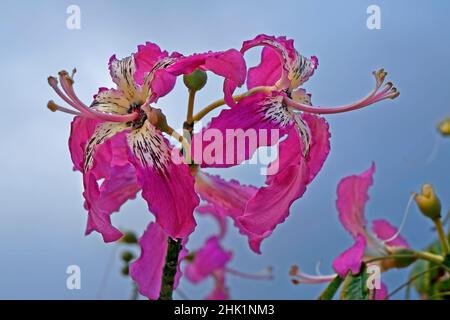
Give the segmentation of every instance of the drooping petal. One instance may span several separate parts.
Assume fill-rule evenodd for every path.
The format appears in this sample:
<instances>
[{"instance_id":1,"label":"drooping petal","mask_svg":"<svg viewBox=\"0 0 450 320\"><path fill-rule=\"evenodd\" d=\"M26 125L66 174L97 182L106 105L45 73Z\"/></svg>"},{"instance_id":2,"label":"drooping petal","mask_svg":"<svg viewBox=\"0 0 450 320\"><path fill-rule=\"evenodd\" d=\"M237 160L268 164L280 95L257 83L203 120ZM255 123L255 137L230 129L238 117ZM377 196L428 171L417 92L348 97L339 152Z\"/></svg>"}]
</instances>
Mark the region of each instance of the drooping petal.
<instances>
[{"instance_id":1,"label":"drooping petal","mask_svg":"<svg viewBox=\"0 0 450 320\"><path fill-rule=\"evenodd\" d=\"M311 139L311 145L307 157L307 163L309 168L310 180L311 182L313 180L321 169L330 151L330 137L329 126L325 119L311 114L303 114L302 118L307 125L310 131Z\"/></svg>"},{"instance_id":2,"label":"drooping petal","mask_svg":"<svg viewBox=\"0 0 450 320\"><path fill-rule=\"evenodd\" d=\"M74 167L74 169L82 172L84 165L84 158L86 146L89 140L92 136L94 132L97 125L101 123L101 121L78 116L73 119L71 126L71 131L69 139L69 148L72 160Z\"/></svg>"},{"instance_id":3,"label":"drooping petal","mask_svg":"<svg viewBox=\"0 0 450 320\"><path fill-rule=\"evenodd\" d=\"M138 89L134 79L134 74L136 70L135 62L133 56L129 56L123 59L118 60L114 54L109 61L109 68L111 76L113 81L118 87L125 95L130 102L138 102Z\"/></svg>"},{"instance_id":4,"label":"drooping petal","mask_svg":"<svg viewBox=\"0 0 450 320\"><path fill-rule=\"evenodd\" d=\"M157 223L165 230L167 234L173 238L183 238L189 235L194 229L196 224L193 215L193 211L200 201L194 190L194 179L191 174L188 167L183 161L180 154L177 150L173 150L169 143L155 127L146 121L140 129L133 130L128 136L128 141L130 148L130 162L135 166L139 183L142 187L142 195L147 202L150 211L155 215Z\"/></svg>"},{"instance_id":5,"label":"drooping petal","mask_svg":"<svg viewBox=\"0 0 450 320\"><path fill-rule=\"evenodd\" d=\"M351 247L338 256L333 262L333 267L338 275L344 278L350 270L354 276L360 272L363 257L366 246L366 238L362 235L358 235L356 238L355 244Z\"/></svg>"},{"instance_id":6,"label":"drooping petal","mask_svg":"<svg viewBox=\"0 0 450 320\"><path fill-rule=\"evenodd\" d=\"M255 46L264 46L275 51L279 58L283 67L280 79L277 84L280 88L292 90L306 82L313 74L318 65L318 59L314 56L309 59L299 54L294 47L293 40L289 40L284 37L275 37L262 34L251 40L244 42L241 51L244 52ZM267 76L264 71L267 67L268 63L263 63L252 69L252 83L263 81L263 79L257 80L255 78L258 74L262 77ZM265 58L264 54L261 58Z\"/></svg>"},{"instance_id":7,"label":"drooping petal","mask_svg":"<svg viewBox=\"0 0 450 320\"><path fill-rule=\"evenodd\" d=\"M126 144L124 139L120 136L120 132L112 138L97 146L94 155L95 159L94 164L90 171L94 174L97 179L106 178L108 177L111 169L111 167L124 165L128 162L127 153L125 148ZM84 162L86 146L96 130L96 127L102 123L100 121L83 117L75 117L71 125L71 131L69 141L69 148L74 166L74 169L83 172L84 170Z\"/></svg>"},{"instance_id":8,"label":"drooping petal","mask_svg":"<svg viewBox=\"0 0 450 320\"><path fill-rule=\"evenodd\" d=\"M157 223L151 222L148 226L142 237L139 240L141 251L140 257L130 265L130 276L137 284L140 295L141 294L152 300L155 300L159 298L162 282L162 276L167 250L167 235Z\"/></svg>"},{"instance_id":9,"label":"drooping petal","mask_svg":"<svg viewBox=\"0 0 450 320\"><path fill-rule=\"evenodd\" d=\"M379 240L386 240L390 239L397 234L398 229L386 220L382 219L377 219L372 222L372 230ZM401 235L397 235L395 238L385 243L389 246L409 248L410 247L407 241Z\"/></svg>"},{"instance_id":10,"label":"drooping petal","mask_svg":"<svg viewBox=\"0 0 450 320\"><path fill-rule=\"evenodd\" d=\"M226 265L232 258L232 253L223 249L220 244L219 237L210 237L206 242L203 247L196 252L193 261L188 264L185 270L185 277L195 284L203 280L207 277L211 275L216 271L223 269Z\"/></svg>"},{"instance_id":11,"label":"drooping petal","mask_svg":"<svg viewBox=\"0 0 450 320\"><path fill-rule=\"evenodd\" d=\"M364 215L365 205L369 198L368 191L373 182L373 174L375 170L375 166L372 162L372 166L366 171L358 175L354 175L343 178L338 184L336 205L339 212L339 218L341 223L348 232L355 238L360 234L365 234L365 230L367 223Z\"/></svg>"},{"instance_id":12,"label":"drooping petal","mask_svg":"<svg viewBox=\"0 0 450 320\"><path fill-rule=\"evenodd\" d=\"M268 185L259 189L257 193L249 200L246 207L245 214L237 219L244 229L242 232L248 235L250 247L256 252L260 254L260 247L262 240L268 237L273 231L277 225L283 222L289 214L289 209L293 202L302 196L306 189L310 176L308 166L302 154L301 142L296 128L292 127L286 139L280 143L278 159L270 165L268 171L273 174L267 178Z\"/></svg>"},{"instance_id":13,"label":"drooping petal","mask_svg":"<svg viewBox=\"0 0 450 320\"><path fill-rule=\"evenodd\" d=\"M283 67L280 61L278 54L272 49L268 47L264 47L262 51L261 56L261 61L259 65L251 68L248 71L247 85L248 89L250 89L259 86L272 86L276 84L278 80L280 80L282 73L282 69Z\"/></svg>"},{"instance_id":14,"label":"drooping petal","mask_svg":"<svg viewBox=\"0 0 450 320\"><path fill-rule=\"evenodd\" d=\"M244 161L250 159L258 147L275 145L292 125L292 117L289 112L281 102L283 98L276 92L268 96L262 93L257 93L243 99L233 108L224 110L216 117L212 119L208 126L194 136L192 140L193 160L204 168L209 167L223 168L234 166L240 164Z\"/></svg>"},{"instance_id":15,"label":"drooping petal","mask_svg":"<svg viewBox=\"0 0 450 320\"><path fill-rule=\"evenodd\" d=\"M242 185L236 180L227 181L216 175L211 175L204 172L198 172L196 176L196 182L195 186L196 190L202 199L213 205L219 214L235 217L242 215L248 200L257 192L257 188L250 185Z\"/></svg>"},{"instance_id":16,"label":"drooping petal","mask_svg":"<svg viewBox=\"0 0 450 320\"><path fill-rule=\"evenodd\" d=\"M97 125L94 132L92 136L86 145L85 149L84 162L84 173L93 167L94 162L95 154L96 149L106 141L114 136L119 133L129 129L129 125L127 123L105 122Z\"/></svg>"},{"instance_id":17,"label":"drooping petal","mask_svg":"<svg viewBox=\"0 0 450 320\"><path fill-rule=\"evenodd\" d=\"M120 199L115 199L109 191L111 187L105 187L101 192L96 178L92 172L88 172L83 175L84 190L83 195L85 199L85 207L88 211L88 221L86 230L86 234L90 234L94 230L101 234L105 242L110 242L118 240L123 234L111 224L110 214L118 210L123 203L129 198L135 197L136 193L131 190L125 197L125 195ZM119 186L119 182L113 182L117 184L115 187ZM128 188L128 184L123 187Z\"/></svg>"}]
</instances>

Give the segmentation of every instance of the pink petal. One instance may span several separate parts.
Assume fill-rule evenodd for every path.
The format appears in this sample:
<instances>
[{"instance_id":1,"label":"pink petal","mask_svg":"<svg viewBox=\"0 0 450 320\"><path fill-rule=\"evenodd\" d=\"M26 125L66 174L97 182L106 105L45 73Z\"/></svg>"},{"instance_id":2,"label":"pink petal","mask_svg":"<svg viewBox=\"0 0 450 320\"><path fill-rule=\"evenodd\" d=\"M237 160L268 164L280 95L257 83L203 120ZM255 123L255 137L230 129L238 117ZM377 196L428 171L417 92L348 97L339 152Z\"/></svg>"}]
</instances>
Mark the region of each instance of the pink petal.
<instances>
[{"instance_id":1,"label":"pink petal","mask_svg":"<svg viewBox=\"0 0 450 320\"><path fill-rule=\"evenodd\" d=\"M193 157L196 163L200 163L203 168L209 167L224 168L234 166L239 164L246 160L250 159L258 147L274 145L287 131L292 124L284 126L276 119L271 119L266 110L266 105L271 97L261 93L257 93L241 100L234 108L223 110L217 117L213 118L209 125L200 132L194 135L192 142Z\"/></svg>"},{"instance_id":2,"label":"pink petal","mask_svg":"<svg viewBox=\"0 0 450 320\"><path fill-rule=\"evenodd\" d=\"M244 215L237 219L244 229L243 232L248 235L250 246L254 252L260 253L260 245L263 239L267 238L272 232L277 225L283 222L289 214L289 209L293 202L302 196L309 181L309 170L307 164L302 155L301 142L296 128L293 127L285 140L280 143L278 160L269 166L269 172L275 164L279 171L268 178L268 186L259 189L255 196L249 200Z\"/></svg>"},{"instance_id":3,"label":"pink petal","mask_svg":"<svg viewBox=\"0 0 450 320\"><path fill-rule=\"evenodd\" d=\"M69 148L74 166L74 169L82 172L84 164L84 154L86 147L86 145L93 134L98 123L102 123L100 121L83 117L78 116L73 119L71 126L71 131L69 139ZM103 176L100 173L99 177Z\"/></svg>"},{"instance_id":4,"label":"pink petal","mask_svg":"<svg viewBox=\"0 0 450 320\"><path fill-rule=\"evenodd\" d=\"M215 216L221 226L220 236L223 237L226 231L226 222L225 217L229 216L233 218L237 227L245 234L237 218L243 215L248 201L257 191L256 187L249 185L241 185L238 181L234 180L227 181L217 176L210 175L201 171L196 174L196 190L202 199L208 202L209 206L204 206L204 209L200 208L196 211L202 210Z\"/></svg>"},{"instance_id":5,"label":"pink petal","mask_svg":"<svg viewBox=\"0 0 450 320\"><path fill-rule=\"evenodd\" d=\"M139 243L141 250L141 255L136 261L131 264L130 269L130 276L138 284L139 293L154 301L159 298L162 281L162 276L167 250L167 235L157 223L152 222L148 226L142 237L140 238Z\"/></svg>"},{"instance_id":6,"label":"pink petal","mask_svg":"<svg viewBox=\"0 0 450 320\"><path fill-rule=\"evenodd\" d=\"M337 196L336 205L339 212L339 218L342 224L349 233L354 237L365 233L365 228L367 223L364 214L365 205L369 198L368 193L369 188L373 183L373 174L375 170L375 165L373 162L371 168L359 175L354 175L343 178L340 182L337 189Z\"/></svg>"},{"instance_id":7,"label":"pink petal","mask_svg":"<svg viewBox=\"0 0 450 320\"><path fill-rule=\"evenodd\" d=\"M386 285L382 282L381 281L381 285L380 289L376 289L375 292L375 300L385 300L387 298L388 294L388 289Z\"/></svg>"},{"instance_id":8,"label":"pink petal","mask_svg":"<svg viewBox=\"0 0 450 320\"><path fill-rule=\"evenodd\" d=\"M374 232L378 239L382 240L386 240L391 238L397 233L398 229L387 221L383 219L379 219L372 222L372 231ZM386 242L388 246L409 248L410 247L407 241L400 235L390 241Z\"/></svg>"},{"instance_id":9,"label":"pink petal","mask_svg":"<svg viewBox=\"0 0 450 320\"><path fill-rule=\"evenodd\" d=\"M202 199L213 205L218 213L224 216L236 217L242 215L248 200L257 192L257 188L250 185L242 185L236 180L227 181L216 175L211 175L204 172L199 172L196 176L196 182L195 186L196 190Z\"/></svg>"},{"instance_id":10,"label":"pink petal","mask_svg":"<svg viewBox=\"0 0 450 320\"><path fill-rule=\"evenodd\" d=\"M225 283L225 271L221 270L214 272L215 285L213 290L209 295L204 298L207 300L228 300L230 299L229 294L229 290Z\"/></svg>"},{"instance_id":11,"label":"pink petal","mask_svg":"<svg viewBox=\"0 0 450 320\"><path fill-rule=\"evenodd\" d=\"M183 74L188 74L192 72L196 69L208 70L224 78L225 79L224 88L225 99L227 103L235 104L232 95L236 87L240 87L245 82L246 72L246 66L245 61L241 53L234 49L230 49L223 52L210 52L198 54L194 54L190 56L181 58L174 64L168 68L169 72L176 76Z\"/></svg>"},{"instance_id":12,"label":"pink petal","mask_svg":"<svg viewBox=\"0 0 450 320\"><path fill-rule=\"evenodd\" d=\"M325 119L311 114L303 114L301 118L305 121L309 128L311 133L311 146L309 152L307 156L307 161L309 169L310 177L310 181L312 181L321 169L330 151L330 137L329 126Z\"/></svg>"},{"instance_id":13,"label":"pink petal","mask_svg":"<svg viewBox=\"0 0 450 320\"><path fill-rule=\"evenodd\" d=\"M85 207L88 212L88 221L86 230L86 234L89 234L95 230L102 234L102 236L105 242L110 242L115 241L122 237L122 233L111 224L110 216L111 212L107 212L97 205L101 196L97 182L97 181L93 173L88 173L83 175L84 190L83 195L85 199Z\"/></svg>"},{"instance_id":14,"label":"pink petal","mask_svg":"<svg viewBox=\"0 0 450 320\"><path fill-rule=\"evenodd\" d=\"M350 271L355 275L359 273L360 271L363 257L366 246L366 238L362 235L358 235L354 245L345 251L336 258L333 263L333 267L338 275L344 278L348 273Z\"/></svg>"},{"instance_id":15,"label":"pink petal","mask_svg":"<svg viewBox=\"0 0 450 320\"><path fill-rule=\"evenodd\" d=\"M114 212L118 211L123 203L130 199L134 199L140 188L136 180L134 168L128 163L127 156L127 147L125 143L123 134L118 134L98 147L95 157L94 167L83 175L85 207L88 211L88 221L86 230L86 234L90 234L94 230L101 233L105 242L115 241L121 237L121 232L111 225L110 215ZM94 131L98 121L80 117L76 117L72 123L72 128L69 143L72 159L76 170L83 171L84 155L84 151L87 143ZM100 187L97 180L104 179Z\"/></svg>"},{"instance_id":16,"label":"pink petal","mask_svg":"<svg viewBox=\"0 0 450 320\"><path fill-rule=\"evenodd\" d=\"M293 40L282 37L277 37L261 34L251 40L244 42L241 51L244 52L255 46L262 46L271 48L278 55L280 62L280 67L282 66L278 83L282 87L291 89L296 88L308 80L313 74L318 65L318 60L314 56L308 59L299 54L295 48ZM267 63L263 62L260 66L255 67L253 70L252 80L251 81L250 86L255 83L263 83L266 76L272 77L274 75L269 71L273 69L275 63Z\"/></svg>"},{"instance_id":17,"label":"pink petal","mask_svg":"<svg viewBox=\"0 0 450 320\"><path fill-rule=\"evenodd\" d=\"M221 246L218 237L210 237L207 241L203 247L195 253L194 260L188 264L185 270L185 275L192 283L197 283L203 280L207 277L213 274L215 271L223 269L226 265L232 258L232 253L229 251L225 251Z\"/></svg>"},{"instance_id":18,"label":"pink petal","mask_svg":"<svg viewBox=\"0 0 450 320\"><path fill-rule=\"evenodd\" d=\"M157 99L166 95L174 88L176 81L176 77L168 72L164 69L160 69L155 71L153 79L150 84L151 92L154 97L150 100L154 103Z\"/></svg>"},{"instance_id":19,"label":"pink petal","mask_svg":"<svg viewBox=\"0 0 450 320\"><path fill-rule=\"evenodd\" d=\"M273 49L269 47L265 47L262 51L261 56L261 63L257 66L250 68L248 72L247 86L249 90L250 89L259 86L271 86L275 85L277 81L281 78L282 72L282 66L278 55Z\"/></svg>"},{"instance_id":20,"label":"pink petal","mask_svg":"<svg viewBox=\"0 0 450 320\"><path fill-rule=\"evenodd\" d=\"M134 78L137 84L142 85L146 74L151 71L155 64L159 61L168 56L168 51L162 51L159 46L155 44L147 41L145 45L139 45L137 53L134 54L134 56L136 67L136 71L134 75Z\"/></svg>"},{"instance_id":21,"label":"pink petal","mask_svg":"<svg viewBox=\"0 0 450 320\"><path fill-rule=\"evenodd\" d=\"M189 235L194 229L196 225L193 215L193 211L199 203L199 199L194 190L194 179L191 174L189 168L183 161L178 151L172 149L168 141L163 137L161 133L150 124L147 121L141 129L135 130L128 135L128 139L130 147L129 159L136 169L138 180L142 188L142 195L147 202L150 211L155 215L157 223L165 230L167 234L173 238L183 238Z\"/></svg>"}]
</instances>

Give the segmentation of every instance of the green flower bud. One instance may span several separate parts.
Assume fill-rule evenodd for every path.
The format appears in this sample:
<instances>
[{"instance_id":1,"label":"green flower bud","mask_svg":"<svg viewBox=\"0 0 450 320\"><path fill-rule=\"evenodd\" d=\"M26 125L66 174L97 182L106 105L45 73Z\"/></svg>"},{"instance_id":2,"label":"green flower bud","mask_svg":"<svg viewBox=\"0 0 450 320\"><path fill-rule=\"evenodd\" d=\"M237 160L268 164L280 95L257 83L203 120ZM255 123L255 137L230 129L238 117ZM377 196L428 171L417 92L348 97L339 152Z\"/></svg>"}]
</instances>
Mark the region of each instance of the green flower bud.
<instances>
[{"instance_id":1,"label":"green flower bud","mask_svg":"<svg viewBox=\"0 0 450 320\"><path fill-rule=\"evenodd\" d=\"M129 232L125 232L123 236L119 241L119 242L129 244L136 244L138 241L136 234L134 232L128 231Z\"/></svg>"},{"instance_id":2,"label":"green flower bud","mask_svg":"<svg viewBox=\"0 0 450 320\"><path fill-rule=\"evenodd\" d=\"M441 203L439 199L434 192L433 187L429 184L424 184L422 188L421 194L415 194L415 200L421 212L426 216L433 220L441 218Z\"/></svg>"},{"instance_id":3,"label":"green flower bud","mask_svg":"<svg viewBox=\"0 0 450 320\"><path fill-rule=\"evenodd\" d=\"M122 260L126 262L130 262L134 257L134 254L130 251L124 251L121 256Z\"/></svg>"},{"instance_id":4,"label":"green flower bud","mask_svg":"<svg viewBox=\"0 0 450 320\"><path fill-rule=\"evenodd\" d=\"M128 264L124 266L123 266L121 270L122 275L127 276L129 275L129 266Z\"/></svg>"},{"instance_id":5,"label":"green flower bud","mask_svg":"<svg viewBox=\"0 0 450 320\"><path fill-rule=\"evenodd\" d=\"M207 75L205 71L198 69L196 69L196 70L189 74L183 75L183 80L186 87L190 90L194 91L198 91L202 89L205 85L207 82Z\"/></svg>"}]
</instances>

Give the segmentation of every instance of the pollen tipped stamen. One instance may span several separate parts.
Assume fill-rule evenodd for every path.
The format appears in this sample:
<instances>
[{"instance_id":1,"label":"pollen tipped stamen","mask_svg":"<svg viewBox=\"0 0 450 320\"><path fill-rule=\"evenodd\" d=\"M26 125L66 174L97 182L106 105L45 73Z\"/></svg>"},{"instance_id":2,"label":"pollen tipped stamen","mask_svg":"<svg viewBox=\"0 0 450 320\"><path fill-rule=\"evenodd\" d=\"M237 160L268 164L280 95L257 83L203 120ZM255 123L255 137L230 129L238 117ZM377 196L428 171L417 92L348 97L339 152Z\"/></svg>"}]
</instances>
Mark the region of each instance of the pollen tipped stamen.
<instances>
[{"instance_id":1,"label":"pollen tipped stamen","mask_svg":"<svg viewBox=\"0 0 450 320\"><path fill-rule=\"evenodd\" d=\"M273 279L272 268L268 268L259 273L249 273L243 272L230 268L226 268L225 271L230 274L246 279L255 280L271 280Z\"/></svg>"},{"instance_id":2,"label":"pollen tipped stamen","mask_svg":"<svg viewBox=\"0 0 450 320\"><path fill-rule=\"evenodd\" d=\"M284 97L284 102L290 107L297 110L308 113L319 114L333 114L346 112L355 110L360 109L380 101L387 99L394 99L400 95L399 91L393 86L392 82L386 83L381 91L379 90L382 84L387 73L382 70L377 72L376 71L375 75L377 82L374 90L368 95L364 98L352 104L342 106L338 107L313 107L294 101L288 97Z\"/></svg>"},{"instance_id":3,"label":"pollen tipped stamen","mask_svg":"<svg viewBox=\"0 0 450 320\"><path fill-rule=\"evenodd\" d=\"M51 103L49 109L53 111L53 109L76 115L80 115L89 118L111 122L131 122L135 120L139 117L138 113L134 112L127 115L119 115L109 114L97 111L88 107L78 98L73 89L73 78L64 70L59 72L60 83L63 91L59 88L57 79L53 76L48 77L48 83L58 95L60 97L70 106L79 111L77 112ZM75 68L72 73L72 77L75 73Z\"/></svg>"},{"instance_id":4,"label":"pollen tipped stamen","mask_svg":"<svg viewBox=\"0 0 450 320\"><path fill-rule=\"evenodd\" d=\"M57 105L53 100L50 100L47 104L47 108L53 112L59 111L61 112L79 116L83 114L82 113Z\"/></svg>"}]
</instances>

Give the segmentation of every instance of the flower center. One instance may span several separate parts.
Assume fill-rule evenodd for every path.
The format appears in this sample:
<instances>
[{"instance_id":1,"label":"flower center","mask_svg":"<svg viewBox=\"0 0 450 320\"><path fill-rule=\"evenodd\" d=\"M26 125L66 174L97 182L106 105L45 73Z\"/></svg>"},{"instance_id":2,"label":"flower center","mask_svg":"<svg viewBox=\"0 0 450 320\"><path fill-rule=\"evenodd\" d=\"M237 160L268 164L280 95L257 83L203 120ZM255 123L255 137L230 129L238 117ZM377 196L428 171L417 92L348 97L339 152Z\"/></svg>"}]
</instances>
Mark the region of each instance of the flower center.
<instances>
[{"instance_id":1,"label":"flower center","mask_svg":"<svg viewBox=\"0 0 450 320\"><path fill-rule=\"evenodd\" d=\"M135 120L131 121L131 125L133 129L138 129L142 127L144 123L147 119L147 115L141 107L142 105L138 103L132 103L129 108L128 110L128 114L134 114L132 113L138 114L138 116Z\"/></svg>"}]
</instances>

